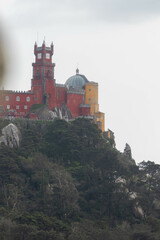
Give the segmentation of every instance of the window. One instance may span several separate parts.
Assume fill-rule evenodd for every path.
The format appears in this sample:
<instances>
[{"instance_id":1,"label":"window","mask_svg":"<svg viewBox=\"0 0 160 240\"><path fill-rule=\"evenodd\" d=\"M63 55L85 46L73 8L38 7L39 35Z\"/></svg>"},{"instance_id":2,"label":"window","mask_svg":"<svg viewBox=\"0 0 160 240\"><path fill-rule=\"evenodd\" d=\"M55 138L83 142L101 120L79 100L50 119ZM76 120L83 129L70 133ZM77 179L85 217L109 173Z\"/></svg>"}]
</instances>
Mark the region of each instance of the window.
<instances>
[{"instance_id":1,"label":"window","mask_svg":"<svg viewBox=\"0 0 160 240\"><path fill-rule=\"evenodd\" d=\"M91 89L88 90L91 91Z\"/></svg>"},{"instance_id":2,"label":"window","mask_svg":"<svg viewBox=\"0 0 160 240\"><path fill-rule=\"evenodd\" d=\"M47 72L47 76L51 75L50 74L50 70L48 68Z\"/></svg>"},{"instance_id":3,"label":"window","mask_svg":"<svg viewBox=\"0 0 160 240\"><path fill-rule=\"evenodd\" d=\"M40 73L39 69L37 69L36 73L37 77Z\"/></svg>"},{"instance_id":4,"label":"window","mask_svg":"<svg viewBox=\"0 0 160 240\"><path fill-rule=\"evenodd\" d=\"M8 101L9 101L9 96L5 96L5 100Z\"/></svg>"},{"instance_id":5,"label":"window","mask_svg":"<svg viewBox=\"0 0 160 240\"><path fill-rule=\"evenodd\" d=\"M7 105L7 109L10 109L10 105Z\"/></svg>"},{"instance_id":6,"label":"window","mask_svg":"<svg viewBox=\"0 0 160 240\"><path fill-rule=\"evenodd\" d=\"M26 98L27 103L28 102L30 102L30 97L28 95Z\"/></svg>"},{"instance_id":7,"label":"window","mask_svg":"<svg viewBox=\"0 0 160 240\"><path fill-rule=\"evenodd\" d=\"M24 105L24 109L27 109L27 105Z\"/></svg>"},{"instance_id":8,"label":"window","mask_svg":"<svg viewBox=\"0 0 160 240\"><path fill-rule=\"evenodd\" d=\"M42 53L38 53L37 56L38 59L41 59L42 57Z\"/></svg>"},{"instance_id":9,"label":"window","mask_svg":"<svg viewBox=\"0 0 160 240\"><path fill-rule=\"evenodd\" d=\"M19 109L19 105L16 105L16 109Z\"/></svg>"},{"instance_id":10,"label":"window","mask_svg":"<svg viewBox=\"0 0 160 240\"><path fill-rule=\"evenodd\" d=\"M46 53L46 59L50 59L50 54L48 53Z\"/></svg>"},{"instance_id":11,"label":"window","mask_svg":"<svg viewBox=\"0 0 160 240\"><path fill-rule=\"evenodd\" d=\"M20 97L18 95L16 98L16 101L20 101Z\"/></svg>"},{"instance_id":12,"label":"window","mask_svg":"<svg viewBox=\"0 0 160 240\"><path fill-rule=\"evenodd\" d=\"M91 101L91 98L89 98L88 101Z\"/></svg>"}]
</instances>

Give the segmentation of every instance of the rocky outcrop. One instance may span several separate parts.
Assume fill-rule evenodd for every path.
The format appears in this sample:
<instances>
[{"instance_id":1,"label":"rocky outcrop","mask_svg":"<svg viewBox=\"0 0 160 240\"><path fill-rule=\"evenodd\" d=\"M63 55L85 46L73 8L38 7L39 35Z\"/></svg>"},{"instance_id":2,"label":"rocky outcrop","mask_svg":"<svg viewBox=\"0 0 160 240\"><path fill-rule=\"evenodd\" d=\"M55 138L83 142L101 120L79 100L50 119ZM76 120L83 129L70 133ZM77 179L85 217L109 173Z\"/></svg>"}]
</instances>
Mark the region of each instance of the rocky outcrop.
<instances>
[{"instance_id":1,"label":"rocky outcrop","mask_svg":"<svg viewBox=\"0 0 160 240\"><path fill-rule=\"evenodd\" d=\"M129 195L129 200L133 200L137 198L137 193L135 192L130 192L128 193Z\"/></svg>"},{"instance_id":2,"label":"rocky outcrop","mask_svg":"<svg viewBox=\"0 0 160 240\"><path fill-rule=\"evenodd\" d=\"M62 104L62 107L58 108L59 107L53 108L52 112L47 105L45 105L41 106L41 105L32 111L31 109L30 113L35 113L37 115L38 119L43 120L55 120L53 119L58 118L66 120L72 119L72 116L70 111L66 105L67 104Z\"/></svg>"},{"instance_id":3,"label":"rocky outcrop","mask_svg":"<svg viewBox=\"0 0 160 240\"><path fill-rule=\"evenodd\" d=\"M52 117L51 112L48 106L46 105L42 105L44 106L41 106L34 111L34 113L36 113L38 117L38 119L43 120L52 120Z\"/></svg>"},{"instance_id":4,"label":"rocky outcrop","mask_svg":"<svg viewBox=\"0 0 160 240\"><path fill-rule=\"evenodd\" d=\"M66 104L63 103L61 108L54 108L53 111L57 116L58 117L61 119L63 119L67 120L72 119L72 117L71 113L69 109L66 105Z\"/></svg>"},{"instance_id":5,"label":"rocky outcrop","mask_svg":"<svg viewBox=\"0 0 160 240\"><path fill-rule=\"evenodd\" d=\"M134 209L135 213L136 216L142 218L144 218L145 214L144 216L144 212L141 206L137 205L139 204L137 203Z\"/></svg>"},{"instance_id":6,"label":"rocky outcrop","mask_svg":"<svg viewBox=\"0 0 160 240\"><path fill-rule=\"evenodd\" d=\"M2 131L2 136L0 138L0 146L4 144L5 145L11 147L9 148L14 148L19 147L21 138L21 134L18 128L12 123L10 123L10 124L3 128Z\"/></svg>"},{"instance_id":7,"label":"rocky outcrop","mask_svg":"<svg viewBox=\"0 0 160 240\"><path fill-rule=\"evenodd\" d=\"M122 178L123 177L118 177L115 181L115 183L125 185L126 183L126 179Z\"/></svg>"},{"instance_id":8,"label":"rocky outcrop","mask_svg":"<svg viewBox=\"0 0 160 240\"><path fill-rule=\"evenodd\" d=\"M131 146L130 148L129 144L126 143L126 144L123 155L127 157L128 159L132 159Z\"/></svg>"}]
</instances>

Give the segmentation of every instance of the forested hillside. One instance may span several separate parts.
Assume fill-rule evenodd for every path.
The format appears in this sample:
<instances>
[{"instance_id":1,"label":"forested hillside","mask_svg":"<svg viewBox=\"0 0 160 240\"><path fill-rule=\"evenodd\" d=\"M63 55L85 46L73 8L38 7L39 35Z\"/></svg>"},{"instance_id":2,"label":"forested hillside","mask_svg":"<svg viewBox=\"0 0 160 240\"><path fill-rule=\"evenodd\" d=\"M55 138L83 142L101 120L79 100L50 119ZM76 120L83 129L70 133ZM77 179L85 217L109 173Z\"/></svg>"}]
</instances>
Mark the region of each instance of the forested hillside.
<instances>
[{"instance_id":1,"label":"forested hillside","mask_svg":"<svg viewBox=\"0 0 160 240\"><path fill-rule=\"evenodd\" d=\"M96 125L85 119L78 119L69 123L62 120L51 121L17 120L13 122L17 127L21 134L20 146L16 148L11 148L1 144L0 155L0 240L71 240L160 240L160 165L150 161L141 163L137 167L134 160L128 159L121 153L112 147L109 141L103 137ZM0 129L9 124L8 120L0 120Z\"/></svg>"}]
</instances>

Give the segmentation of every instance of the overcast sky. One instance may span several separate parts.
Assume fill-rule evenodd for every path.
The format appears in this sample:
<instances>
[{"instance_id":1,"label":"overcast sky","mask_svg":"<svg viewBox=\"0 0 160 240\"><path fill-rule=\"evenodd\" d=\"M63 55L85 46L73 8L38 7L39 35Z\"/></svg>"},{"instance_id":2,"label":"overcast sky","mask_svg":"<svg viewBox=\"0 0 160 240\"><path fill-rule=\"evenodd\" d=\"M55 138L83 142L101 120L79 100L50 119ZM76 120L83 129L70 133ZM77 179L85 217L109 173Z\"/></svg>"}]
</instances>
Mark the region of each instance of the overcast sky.
<instances>
[{"instance_id":1,"label":"overcast sky","mask_svg":"<svg viewBox=\"0 0 160 240\"><path fill-rule=\"evenodd\" d=\"M26 90L30 89L32 74L32 68L31 64L34 60L33 49L35 40L40 47L44 39L49 46L53 40L55 48L55 53L52 60L56 63L55 76L57 83L64 83L70 76L74 75L77 65L81 73L85 75L90 81L94 81L99 83L99 100L100 110L106 113L106 129L111 129L115 133L117 149L123 151L126 142L131 146L133 158L138 162L145 160L155 161L160 164L160 110L159 106L160 100L160 0L46 0L0 0L0 14L1 30L6 48L6 52L8 68L5 87L7 89L20 90Z\"/></svg>"}]
</instances>

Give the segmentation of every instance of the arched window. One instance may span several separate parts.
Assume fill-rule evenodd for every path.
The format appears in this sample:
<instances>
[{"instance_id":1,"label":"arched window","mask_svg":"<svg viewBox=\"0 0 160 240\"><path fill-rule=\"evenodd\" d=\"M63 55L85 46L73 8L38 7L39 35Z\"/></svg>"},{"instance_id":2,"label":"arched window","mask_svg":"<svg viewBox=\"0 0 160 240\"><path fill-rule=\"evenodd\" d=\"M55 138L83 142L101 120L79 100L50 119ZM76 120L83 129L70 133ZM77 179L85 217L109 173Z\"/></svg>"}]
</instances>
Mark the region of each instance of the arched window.
<instances>
[{"instance_id":1,"label":"arched window","mask_svg":"<svg viewBox=\"0 0 160 240\"><path fill-rule=\"evenodd\" d=\"M57 100L59 100L59 91L57 91Z\"/></svg>"},{"instance_id":2,"label":"arched window","mask_svg":"<svg viewBox=\"0 0 160 240\"><path fill-rule=\"evenodd\" d=\"M28 95L26 98L27 103L28 102L30 102L30 97Z\"/></svg>"},{"instance_id":3,"label":"arched window","mask_svg":"<svg viewBox=\"0 0 160 240\"><path fill-rule=\"evenodd\" d=\"M41 70L37 69L36 74L38 77L40 75L40 71Z\"/></svg>"},{"instance_id":4,"label":"arched window","mask_svg":"<svg viewBox=\"0 0 160 240\"><path fill-rule=\"evenodd\" d=\"M50 59L50 54L48 53L46 53L46 59Z\"/></svg>"},{"instance_id":5,"label":"arched window","mask_svg":"<svg viewBox=\"0 0 160 240\"><path fill-rule=\"evenodd\" d=\"M8 101L9 101L9 96L5 96L5 100Z\"/></svg>"},{"instance_id":6,"label":"arched window","mask_svg":"<svg viewBox=\"0 0 160 240\"><path fill-rule=\"evenodd\" d=\"M41 59L42 57L42 53L38 53L37 56L38 59Z\"/></svg>"},{"instance_id":7,"label":"arched window","mask_svg":"<svg viewBox=\"0 0 160 240\"><path fill-rule=\"evenodd\" d=\"M7 105L7 109L10 109L10 105Z\"/></svg>"},{"instance_id":8,"label":"arched window","mask_svg":"<svg viewBox=\"0 0 160 240\"><path fill-rule=\"evenodd\" d=\"M20 97L18 95L16 98L16 101L20 101Z\"/></svg>"}]
</instances>

